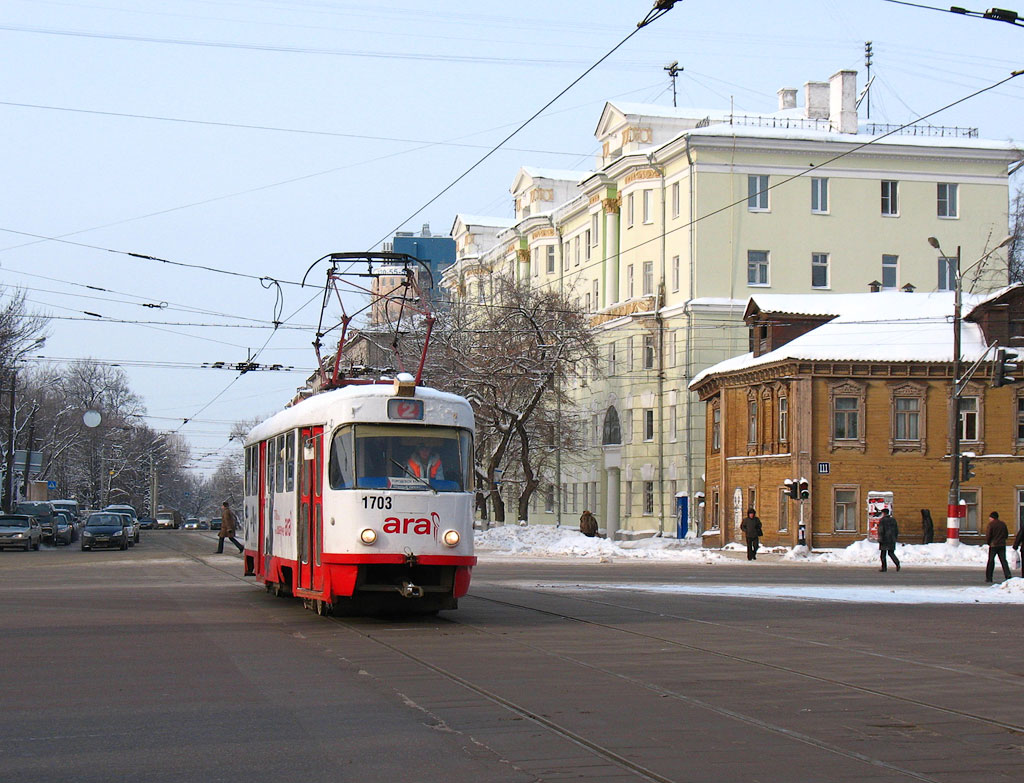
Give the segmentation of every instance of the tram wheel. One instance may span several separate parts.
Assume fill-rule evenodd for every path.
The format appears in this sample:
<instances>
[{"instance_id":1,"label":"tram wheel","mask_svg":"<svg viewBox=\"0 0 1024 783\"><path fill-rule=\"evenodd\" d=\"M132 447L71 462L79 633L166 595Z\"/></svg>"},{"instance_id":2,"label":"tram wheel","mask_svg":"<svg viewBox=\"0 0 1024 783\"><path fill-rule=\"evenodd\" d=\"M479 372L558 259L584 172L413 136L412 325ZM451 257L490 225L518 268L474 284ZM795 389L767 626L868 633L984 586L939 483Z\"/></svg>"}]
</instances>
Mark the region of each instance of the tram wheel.
<instances>
[{"instance_id":1,"label":"tram wheel","mask_svg":"<svg viewBox=\"0 0 1024 783\"><path fill-rule=\"evenodd\" d=\"M315 602L315 611L318 616L325 617L330 614L331 604L332 603L318 599Z\"/></svg>"},{"instance_id":2,"label":"tram wheel","mask_svg":"<svg viewBox=\"0 0 1024 783\"><path fill-rule=\"evenodd\" d=\"M274 596L280 598L286 597L290 594L281 583L275 582L273 584L272 592Z\"/></svg>"}]
</instances>

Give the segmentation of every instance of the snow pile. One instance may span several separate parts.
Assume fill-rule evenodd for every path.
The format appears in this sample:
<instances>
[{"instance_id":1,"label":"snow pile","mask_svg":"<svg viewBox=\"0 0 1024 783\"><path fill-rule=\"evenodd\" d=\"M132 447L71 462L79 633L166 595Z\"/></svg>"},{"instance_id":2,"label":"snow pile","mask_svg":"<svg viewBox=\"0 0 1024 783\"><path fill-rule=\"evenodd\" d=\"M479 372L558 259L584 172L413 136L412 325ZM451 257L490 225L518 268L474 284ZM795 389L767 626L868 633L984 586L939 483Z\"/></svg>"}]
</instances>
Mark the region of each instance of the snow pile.
<instances>
[{"instance_id":1,"label":"snow pile","mask_svg":"<svg viewBox=\"0 0 1024 783\"><path fill-rule=\"evenodd\" d=\"M969 567L978 566L984 567L987 560L987 547L961 544L957 546L951 546L943 542L924 545L896 545L896 555L902 564L913 565ZM856 542L844 549L834 549L808 553L806 547L796 547L791 550L786 550L783 559L792 562L809 562L845 565L861 565L878 564L880 557L878 544L865 539ZM1008 560L1013 560L1014 552L1008 551Z\"/></svg>"},{"instance_id":2,"label":"snow pile","mask_svg":"<svg viewBox=\"0 0 1024 783\"><path fill-rule=\"evenodd\" d=\"M564 556L593 558L608 561L615 558L657 560L696 563L708 563L725 559L720 553L702 549L699 540L651 537L632 541L612 541L602 538L588 538L574 528L543 525L513 526L509 525L476 532L475 543L477 550L489 554L507 556L552 557Z\"/></svg>"}]
</instances>

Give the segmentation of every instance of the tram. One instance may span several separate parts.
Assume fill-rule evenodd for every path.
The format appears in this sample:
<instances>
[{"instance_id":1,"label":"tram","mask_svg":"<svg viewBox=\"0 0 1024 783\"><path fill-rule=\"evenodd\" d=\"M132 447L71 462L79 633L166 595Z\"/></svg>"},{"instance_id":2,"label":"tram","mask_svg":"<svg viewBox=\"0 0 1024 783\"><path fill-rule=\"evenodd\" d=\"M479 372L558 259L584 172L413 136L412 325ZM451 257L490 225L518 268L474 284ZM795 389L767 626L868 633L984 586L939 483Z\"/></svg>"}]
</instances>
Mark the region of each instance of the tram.
<instances>
[{"instance_id":1,"label":"tram","mask_svg":"<svg viewBox=\"0 0 1024 783\"><path fill-rule=\"evenodd\" d=\"M244 554L246 573L256 575L274 594L296 596L320 614L342 609L357 611L434 611L457 608L457 600L467 592L474 563L472 470L474 417L470 404L463 397L420 386L406 373L391 381L345 386L312 396L282 411L252 429L245 442Z\"/></svg>"}]
</instances>

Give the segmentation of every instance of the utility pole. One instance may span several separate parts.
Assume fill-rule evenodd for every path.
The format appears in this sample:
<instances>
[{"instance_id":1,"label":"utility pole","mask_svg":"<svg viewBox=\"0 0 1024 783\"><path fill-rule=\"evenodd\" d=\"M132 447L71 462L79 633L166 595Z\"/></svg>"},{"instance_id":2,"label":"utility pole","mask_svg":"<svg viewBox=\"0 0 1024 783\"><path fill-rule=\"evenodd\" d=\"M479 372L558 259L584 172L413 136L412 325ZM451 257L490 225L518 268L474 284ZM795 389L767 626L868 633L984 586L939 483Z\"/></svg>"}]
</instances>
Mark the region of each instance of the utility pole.
<instances>
[{"instance_id":1,"label":"utility pole","mask_svg":"<svg viewBox=\"0 0 1024 783\"><path fill-rule=\"evenodd\" d=\"M12 362L10 373L9 408L8 435L6 458L6 471L3 492L3 508L6 513L13 513L14 456L15 446L15 402L16 370Z\"/></svg>"},{"instance_id":2,"label":"utility pole","mask_svg":"<svg viewBox=\"0 0 1024 783\"><path fill-rule=\"evenodd\" d=\"M673 107L677 107L676 79L679 73L683 72L685 68L678 66L678 61L674 61L673 63L663 68L668 73L672 83Z\"/></svg>"},{"instance_id":3,"label":"utility pole","mask_svg":"<svg viewBox=\"0 0 1024 783\"><path fill-rule=\"evenodd\" d=\"M25 470L23 485L23 499L28 500L29 496L30 471L32 460L32 452L34 445L34 419L37 408L33 407L29 421L28 439L26 455Z\"/></svg>"},{"instance_id":4,"label":"utility pole","mask_svg":"<svg viewBox=\"0 0 1024 783\"><path fill-rule=\"evenodd\" d=\"M948 500L947 523L947 542L958 543L961 521L966 512L966 508L960 505L960 401L961 388L960 379L962 289L960 263L961 259L961 249L958 244L955 262L955 268L952 375L952 395L950 415L951 468L951 482Z\"/></svg>"},{"instance_id":5,"label":"utility pole","mask_svg":"<svg viewBox=\"0 0 1024 783\"><path fill-rule=\"evenodd\" d=\"M866 77L867 88L865 88L866 92L866 118L870 120L870 96L871 74L871 68L873 51L872 42L866 41L864 47L865 55Z\"/></svg>"}]
</instances>

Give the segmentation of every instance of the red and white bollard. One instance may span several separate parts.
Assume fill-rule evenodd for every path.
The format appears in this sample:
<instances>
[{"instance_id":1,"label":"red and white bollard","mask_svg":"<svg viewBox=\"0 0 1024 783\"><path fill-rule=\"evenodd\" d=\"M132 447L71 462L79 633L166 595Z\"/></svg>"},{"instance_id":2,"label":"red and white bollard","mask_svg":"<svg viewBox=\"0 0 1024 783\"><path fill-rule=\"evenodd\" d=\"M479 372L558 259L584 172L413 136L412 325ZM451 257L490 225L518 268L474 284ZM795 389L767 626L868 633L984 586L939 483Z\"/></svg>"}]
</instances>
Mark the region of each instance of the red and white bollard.
<instances>
[{"instance_id":1,"label":"red and white bollard","mask_svg":"<svg viewBox=\"0 0 1024 783\"><path fill-rule=\"evenodd\" d=\"M960 521L966 517L966 504L948 504L946 543L955 546L959 544Z\"/></svg>"}]
</instances>

